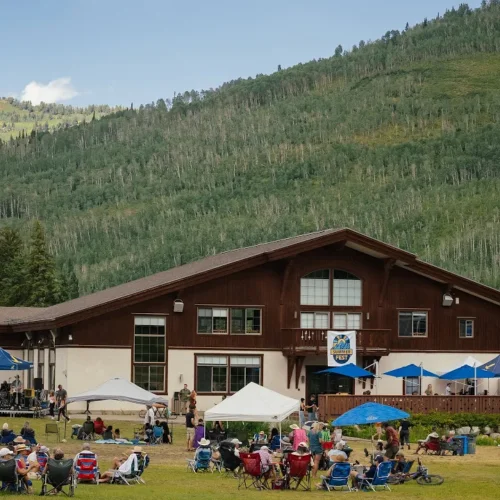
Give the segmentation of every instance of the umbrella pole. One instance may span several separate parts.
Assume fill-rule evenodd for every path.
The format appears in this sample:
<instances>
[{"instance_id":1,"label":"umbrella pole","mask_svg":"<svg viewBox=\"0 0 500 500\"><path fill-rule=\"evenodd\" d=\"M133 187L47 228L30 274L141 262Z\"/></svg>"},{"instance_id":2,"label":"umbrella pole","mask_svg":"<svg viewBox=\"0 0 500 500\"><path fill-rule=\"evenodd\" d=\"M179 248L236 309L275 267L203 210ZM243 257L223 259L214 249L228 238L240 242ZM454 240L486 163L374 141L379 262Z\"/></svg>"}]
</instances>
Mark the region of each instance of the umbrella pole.
<instances>
[{"instance_id":1,"label":"umbrella pole","mask_svg":"<svg viewBox=\"0 0 500 500\"><path fill-rule=\"evenodd\" d=\"M474 363L474 394L476 397L477 393L477 370L476 363Z\"/></svg>"}]
</instances>

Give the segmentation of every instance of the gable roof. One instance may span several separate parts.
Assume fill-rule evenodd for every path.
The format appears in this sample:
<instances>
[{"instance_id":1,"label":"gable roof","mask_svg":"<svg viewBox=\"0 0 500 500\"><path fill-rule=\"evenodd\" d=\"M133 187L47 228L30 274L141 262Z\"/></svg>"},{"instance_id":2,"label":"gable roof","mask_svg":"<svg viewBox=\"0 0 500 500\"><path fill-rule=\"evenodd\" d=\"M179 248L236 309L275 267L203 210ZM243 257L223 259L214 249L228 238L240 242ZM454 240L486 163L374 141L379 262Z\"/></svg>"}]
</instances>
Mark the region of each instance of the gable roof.
<instances>
[{"instance_id":1,"label":"gable roof","mask_svg":"<svg viewBox=\"0 0 500 500\"><path fill-rule=\"evenodd\" d=\"M346 246L381 259L393 259L396 265L443 283L448 283L457 288L500 305L500 291L460 276L419 260L416 255L372 238L349 228L324 230L225 252L211 256L146 277L46 308L2 308L16 311L0 313L0 326L7 326L16 331L36 330L59 327L162 295L173 292L233 273L272 261L289 258L301 253L339 242L345 242Z\"/></svg>"}]
</instances>

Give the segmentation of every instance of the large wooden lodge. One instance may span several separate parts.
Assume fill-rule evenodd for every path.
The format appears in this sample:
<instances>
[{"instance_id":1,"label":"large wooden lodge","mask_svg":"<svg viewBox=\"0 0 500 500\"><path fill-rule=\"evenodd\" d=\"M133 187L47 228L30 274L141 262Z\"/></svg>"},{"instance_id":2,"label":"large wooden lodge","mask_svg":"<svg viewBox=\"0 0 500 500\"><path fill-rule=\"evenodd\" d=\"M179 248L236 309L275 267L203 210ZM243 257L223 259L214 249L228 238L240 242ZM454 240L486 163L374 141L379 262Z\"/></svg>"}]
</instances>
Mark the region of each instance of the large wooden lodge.
<instances>
[{"instance_id":1,"label":"large wooden lodge","mask_svg":"<svg viewBox=\"0 0 500 500\"><path fill-rule=\"evenodd\" d=\"M367 390L386 395L413 394L431 382L436 393L443 395L445 382L435 379L398 379L385 376L373 388L370 382L316 374L326 363L326 333L328 329L357 331L358 366L367 366L378 360L380 373L410 363L424 363L426 369L441 372L457 367L469 354L484 363L500 352L500 292L496 290L421 261L417 256L349 229L322 231L222 253L154 275L47 308L0 308L0 332L3 348L34 362L34 369L23 374L25 386L30 386L36 376L42 378L46 390L63 383L70 395L90 389L113 377L124 377L152 391L172 397L186 383L198 392L198 407L203 411L251 381L297 398L314 393L338 393L361 394ZM112 410L117 403L99 403L101 409ZM490 394L498 393L495 380L489 387Z\"/></svg>"}]
</instances>

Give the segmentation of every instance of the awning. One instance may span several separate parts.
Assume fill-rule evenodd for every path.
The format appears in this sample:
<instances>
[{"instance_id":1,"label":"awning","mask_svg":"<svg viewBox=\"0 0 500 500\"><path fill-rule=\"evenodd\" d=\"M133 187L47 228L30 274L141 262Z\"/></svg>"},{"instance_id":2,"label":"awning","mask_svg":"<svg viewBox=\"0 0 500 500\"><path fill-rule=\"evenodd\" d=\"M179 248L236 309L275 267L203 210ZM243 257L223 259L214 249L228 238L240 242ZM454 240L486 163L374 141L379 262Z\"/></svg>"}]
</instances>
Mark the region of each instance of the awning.
<instances>
[{"instance_id":1,"label":"awning","mask_svg":"<svg viewBox=\"0 0 500 500\"><path fill-rule=\"evenodd\" d=\"M205 412L204 417L204 421L239 421L276 422L280 422L286 418L292 413L299 410L300 401L286 396L251 382L233 395L229 397Z\"/></svg>"},{"instance_id":2,"label":"awning","mask_svg":"<svg viewBox=\"0 0 500 500\"><path fill-rule=\"evenodd\" d=\"M0 349L0 370L13 370L11 371L20 370L25 370L29 369L33 367L33 363L19 359L13 356L8 352L1 348Z\"/></svg>"},{"instance_id":3,"label":"awning","mask_svg":"<svg viewBox=\"0 0 500 500\"><path fill-rule=\"evenodd\" d=\"M479 368L483 370L488 371L492 373L496 376L500 376L500 355L499 355L494 358L488 362L478 367Z\"/></svg>"},{"instance_id":4,"label":"awning","mask_svg":"<svg viewBox=\"0 0 500 500\"><path fill-rule=\"evenodd\" d=\"M94 389L68 398L67 403L83 401L91 402L96 401L112 400L128 402L145 405L160 404L168 405L168 400L144 389L123 378L114 378L109 380L100 386Z\"/></svg>"}]
</instances>

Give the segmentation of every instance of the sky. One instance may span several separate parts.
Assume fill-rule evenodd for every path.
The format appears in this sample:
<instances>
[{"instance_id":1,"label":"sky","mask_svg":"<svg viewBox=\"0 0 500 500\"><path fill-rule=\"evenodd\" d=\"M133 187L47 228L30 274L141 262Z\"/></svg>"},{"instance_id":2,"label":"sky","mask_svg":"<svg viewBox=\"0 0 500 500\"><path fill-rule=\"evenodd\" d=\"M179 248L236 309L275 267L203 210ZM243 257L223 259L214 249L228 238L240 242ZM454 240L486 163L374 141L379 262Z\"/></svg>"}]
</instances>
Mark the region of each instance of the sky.
<instances>
[{"instance_id":1,"label":"sky","mask_svg":"<svg viewBox=\"0 0 500 500\"><path fill-rule=\"evenodd\" d=\"M463 0L220 0L205 1L192 0L188 2L163 0L51 0L22 2L13 0L6 0L1 3L0 17L1 23L0 38L3 54L0 70L0 96L13 96L22 100L57 102L79 106L92 104L137 105L172 97L175 92L214 88L226 81L238 78L273 73L279 64L284 68L314 59L331 56L340 43L346 50L363 40L375 40L391 29L403 30L407 22L412 25L460 4ZM481 0L470 0L469 7L478 7Z\"/></svg>"}]
</instances>

